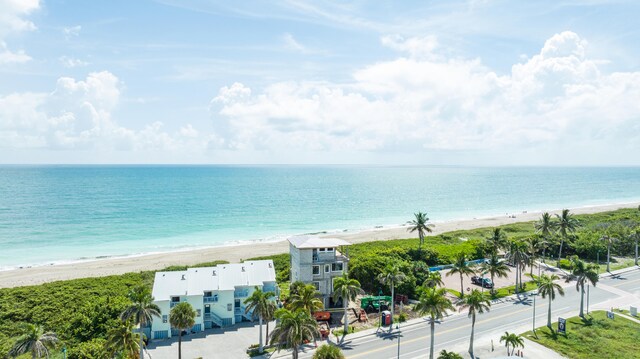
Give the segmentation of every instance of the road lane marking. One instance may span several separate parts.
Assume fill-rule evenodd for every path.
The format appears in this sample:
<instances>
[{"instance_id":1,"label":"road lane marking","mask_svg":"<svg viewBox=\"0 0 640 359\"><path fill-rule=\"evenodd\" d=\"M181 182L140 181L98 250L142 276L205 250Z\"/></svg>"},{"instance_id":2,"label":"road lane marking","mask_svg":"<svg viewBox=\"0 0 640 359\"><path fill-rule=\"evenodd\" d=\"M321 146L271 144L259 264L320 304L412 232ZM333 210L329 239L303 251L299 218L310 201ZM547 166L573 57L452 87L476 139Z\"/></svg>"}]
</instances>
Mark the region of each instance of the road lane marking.
<instances>
[{"instance_id":1,"label":"road lane marking","mask_svg":"<svg viewBox=\"0 0 640 359\"><path fill-rule=\"evenodd\" d=\"M513 312L512 312L499 316L488 319L480 320L476 322L476 326L483 323L494 321L498 319L514 315L521 312L532 311L532 308L528 308ZM397 346L397 344L393 344L391 345L385 346L370 350L366 352L355 354L351 356L347 356L347 358L354 358L388 349ZM469 328L472 326L469 324L462 325L464 326L449 329L442 331L437 332L439 335L463 329ZM429 335L419 337L402 341L404 343L411 343L428 338L429 338ZM543 307L548 307L544 304L536 305L536 310L538 306ZM522 319L523 321L528 319Z\"/></svg>"}]
</instances>

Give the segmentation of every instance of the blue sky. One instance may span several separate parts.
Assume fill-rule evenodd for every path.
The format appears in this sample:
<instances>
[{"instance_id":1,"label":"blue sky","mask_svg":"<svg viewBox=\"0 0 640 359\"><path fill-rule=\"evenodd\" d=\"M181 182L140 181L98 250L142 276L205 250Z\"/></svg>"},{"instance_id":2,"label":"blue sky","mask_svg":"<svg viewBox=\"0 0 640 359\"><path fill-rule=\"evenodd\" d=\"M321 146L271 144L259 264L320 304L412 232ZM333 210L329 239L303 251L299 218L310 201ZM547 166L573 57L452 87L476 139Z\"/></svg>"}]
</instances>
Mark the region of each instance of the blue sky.
<instances>
[{"instance_id":1,"label":"blue sky","mask_svg":"<svg viewBox=\"0 0 640 359\"><path fill-rule=\"evenodd\" d=\"M0 0L0 163L340 163L490 165L639 165L640 139L640 31L635 24L640 13L640 3L632 1L387 1L177 1L102 1Z\"/></svg>"}]
</instances>

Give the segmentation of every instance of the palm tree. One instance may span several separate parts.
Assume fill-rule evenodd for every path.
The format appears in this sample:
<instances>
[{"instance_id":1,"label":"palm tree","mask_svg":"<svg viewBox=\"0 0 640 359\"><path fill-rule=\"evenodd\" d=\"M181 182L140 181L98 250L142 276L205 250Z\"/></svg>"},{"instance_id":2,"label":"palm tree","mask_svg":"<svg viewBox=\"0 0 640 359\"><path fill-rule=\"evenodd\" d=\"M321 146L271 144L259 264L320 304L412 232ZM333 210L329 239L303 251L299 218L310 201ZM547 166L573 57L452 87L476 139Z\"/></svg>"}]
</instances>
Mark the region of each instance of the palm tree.
<instances>
[{"instance_id":1,"label":"palm tree","mask_svg":"<svg viewBox=\"0 0 640 359\"><path fill-rule=\"evenodd\" d=\"M318 348L313 355L312 359L342 359L346 358L338 346L327 344L328 345L323 345Z\"/></svg>"},{"instance_id":2,"label":"palm tree","mask_svg":"<svg viewBox=\"0 0 640 359\"><path fill-rule=\"evenodd\" d=\"M439 271L432 271L434 272L429 272L429 273L422 286L434 288L435 287L444 285L444 282L442 281L441 274Z\"/></svg>"},{"instance_id":3,"label":"palm tree","mask_svg":"<svg viewBox=\"0 0 640 359\"><path fill-rule=\"evenodd\" d=\"M543 298L549 297L548 318L547 327L552 331L553 331L551 323L551 302L555 299L556 293L564 297L564 291L561 285L560 285L554 281L561 279L555 274L549 275L544 274L536 278L538 288L538 292L542 295L542 299Z\"/></svg>"},{"instance_id":4,"label":"palm tree","mask_svg":"<svg viewBox=\"0 0 640 359\"><path fill-rule=\"evenodd\" d=\"M512 240L510 244L509 252L507 253L507 257L510 262L515 266L516 270L516 282L515 289L516 293L519 293L522 286L522 271L525 267L529 260L526 250L526 244L519 240Z\"/></svg>"},{"instance_id":5,"label":"palm tree","mask_svg":"<svg viewBox=\"0 0 640 359\"><path fill-rule=\"evenodd\" d=\"M179 303L171 309L169 317L169 321L172 328L178 329L179 332L178 359L181 359L181 348L182 330L188 330L195 325L195 321L196 313L192 306L187 301Z\"/></svg>"},{"instance_id":6,"label":"palm tree","mask_svg":"<svg viewBox=\"0 0 640 359\"><path fill-rule=\"evenodd\" d=\"M112 357L116 357L120 354L127 358L139 358L139 337L143 333L135 333L133 330L135 325L130 321L125 322L119 321L116 327L109 329L106 336L106 349L111 356Z\"/></svg>"},{"instance_id":7,"label":"palm tree","mask_svg":"<svg viewBox=\"0 0 640 359\"><path fill-rule=\"evenodd\" d=\"M320 298L322 294L317 290L315 286L311 284L306 285L298 288L297 293L290 296L290 300L288 306L290 310L302 309L306 311L311 314L312 313L319 310L323 310L324 306L323 302Z\"/></svg>"},{"instance_id":8,"label":"palm tree","mask_svg":"<svg viewBox=\"0 0 640 359\"><path fill-rule=\"evenodd\" d=\"M245 310L245 314L251 312L253 317L258 317L259 321L259 352L263 353L262 325L264 319L266 322L266 333L267 343L268 345L269 327L268 329L269 321L273 318L276 308L275 299L275 293L271 291L264 292L256 286L251 296L247 298L244 302L247 306Z\"/></svg>"},{"instance_id":9,"label":"palm tree","mask_svg":"<svg viewBox=\"0 0 640 359\"><path fill-rule=\"evenodd\" d=\"M492 282L494 282L494 277L498 276L498 278L502 277L507 278L510 271L509 267L507 266L505 262L500 260L496 254L492 254L488 261L485 261L481 266L481 270L482 272L490 274ZM495 292L495 288L492 288L491 291L493 293Z\"/></svg>"},{"instance_id":10,"label":"palm tree","mask_svg":"<svg viewBox=\"0 0 640 359\"><path fill-rule=\"evenodd\" d=\"M490 245L491 249L491 254L498 254L499 250L507 247L507 238L504 232L500 229L502 228L498 227L493 229L492 235L485 240Z\"/></svg>"},{"instance_id":11,"label":"palm tree","mask_svg":"<svg viewBox=\"0 0 640 359\"><path fill-rule=\"evenodd\" d=\"M609 236L610 235L605 234L599 239L607 244L607 272L610 272L610 252L611 246L615 240L617 239Z\"/></svg>"},{"instance_id":12,"label":"palm tree","mask_svg":"<svg viewBox=\"0 0 640 359\"><path fill-rule=\"evenodd\" d=\"M400 268L396 263L392 263L387 265L378 276L378 279L382 284L389 285L391 290L391 321L393 325L395 301L395 285L402 283L406 279L406 275L402 272ZM392 328L390 325L390 332Z\"/></svg>"},{"instance_id":13,"label":"palm tree","mask_svg":"<svg viewBox=\"0 0 640 359\"><path fill-rule=\"evenodd\" d=\"M153 317L160 317L160 309L157 305L153 303L154 298L152 296L149 288L142 286L138 286L131 290L128 296L132 303L121 313L120 318L123 321L127 321L132 320L134 324L138 325L142 334L142 328L151 323ZM141 335L139 339L140 353L139 358L144 358L144 353L143 336Z\"/></svg>"},{"instance_id":14,"label":"palm tree","mask_svg":"<svg viewBox=\"0 0 640 359\"><path fill-rule=\"evenodd\" d=\"M544 261L546 252L546 248L549 244L549 240L553 230L554 230L554 224L551 216L548 212L544 212L541 217L539 221L534 224L534 227L537 233L541 235L543 239L543 243L542 247L543 251L543 261Z\"/></svg>"},{"instance_id":15,"label":"palm tree","mask_svg":"<svg viewBox=\"0 0 640 359\"><path fill-rule=\"evenodd\" d=\"M414 213L415 219L410 222L410 226L406 230L412 233L417 231L419 236L419 251L421 254L421 248L424 243L424 239L425 233L429 233L433 231L431 229L427 223L429 220L427 213L417 212L419 213Z\"/></svg>"},{"instance_id":16,"label":"palm tree","mask_svg":"<svg viewBox=\"0 0 640 359\"><path fill-rule=\"evenodd\" d=\"M524 342L523 338L519 335L513 333L505 332L505 333L500 339L501 344L504 340L506 347L507 351L507 355L513 355L517 347L521 347L524 348ZM509 350L510 345L512 348L511 353Z\"/></svg>"},{"instance_id":17,"label":"palm tree","mask_svg":"<svg viewBox=\"0 0 640 359\"><path fill-rule=\"evenodd\" d=\"M527 248L526 248L528 256L528 261L530 265L530 275L533 276L533 269L537 255L539 249L543 247L543 242L540 238L533 236L535 237L530 237L525 240Z\"/></svg>"},{"instance_id":18,"label":"palm tree","mask_svg":"<svg viewBox=\"0 0 640 359\"><path fill-rule=\"evenodd\" d=\"M276 327L271 334L271 343L277 343L278 351L287 347L292 349L292 358L297 359L299 347L306 341L309 341L320 335L316 320L311 317L310 313L301 308L293 311L283 308L275 311L275 317L277 321Z\"/></svg>"},{"instance_id":19,"label":"palm tree","mask_svg":"<svg viewBox=\"0 0 640 359\"><path fill-rule=\"evenodd\" d=\"M598 266L595 264L589 264L579 259L576 255L572 260L572 271L571 276L568 277L567 280L576 279L576 290L580 292L581 296L580 307L580 317L584 318L584 313L583 309L584 305L584 287L586 283L590 282L595 287L599 279L598 270Z\"/></svg>"},{"instance_id":20,"label":"palm tree","mask_svg":"<svg viewBox=\"0 0 640 359\"><path fill-rule=\"evenodd\" d=\"M336 301L341 298L343 302L344 314L344 334L346 335L348 332L348 304L350 300L354 302L358 294L362 293L361 284L355 279L351 279L345 274L342 276L334 279L333 297L334 301Z\"/></svg>"},{"instance_id":21,"label":"palm tree","mask_svg":"<svg viewBox=\"0 0 640 359\"><path fill-rule=\"evenodd\" d=\"M461 288L460 297L464 296L463 275L472 275L476 272L471 268L471 266L467 260L465 253L459 253L453 266L450 270L445 276L450 276L455 274L459 274L461 283Z\"/></svg>"},{"instance_id":22,"label":"palm tree","mask_svg":"<svg viewBox=\"0 0 640 359\"><path fill-rule=\"evenodd\" d=\"M8 354L14 357L31 352L32 359L44 357L49 358L49 347L54 346L58 341L56 334L52 332L45 332L41 326L27 323L22 326L20 335L11 349Z\"/></svg>"},{"instance_id":23,"label":"palm tree","mask_svg":"<svg viewBox=\"0 0 640 359\"><path fill-rule=\"evenodd\" d=\"M474 337L474 333L476 318L476 314L481 314L490 310L491 303L489 299L480 291L476 289L473 289L470 294L466 296L461 298L457 303L461 310L468 309L468 316L472 318L471 334L470 338L469 353L471 358L475 358L474 353L473 347Z\"/></svg>"},{"instance_id":24,"label":"palm tree","mask_svg":"<svg viewBox=\"0 0 640 359\"><path fill-rule=\"evenodd\" d=\"M554 227L561 236L561 241L559 250L558 261L558 268L559 266L559 262L562 256L562 251L564 242L570 234L574 233L580 225L579 221L572 216L574 215L570 213L569 209L563 209L561 215L556 214L556 215L558 221L554 223Z\"/></svg>"},{"instance_id":25,"label":"palm tree","mask_svg":"<svg viewBox=\"0 0 640 359\"><path fill-rule=\"evenodd\" d=\"M451 302L446 295L447 293L445 288L425 288L417 303L413 309L423 316L428 315L431 328L430 359L434 359L434 344L435 324L436 320L442 319L446 313L447 310L455 310Z\"/></svg>"}]
</instances>

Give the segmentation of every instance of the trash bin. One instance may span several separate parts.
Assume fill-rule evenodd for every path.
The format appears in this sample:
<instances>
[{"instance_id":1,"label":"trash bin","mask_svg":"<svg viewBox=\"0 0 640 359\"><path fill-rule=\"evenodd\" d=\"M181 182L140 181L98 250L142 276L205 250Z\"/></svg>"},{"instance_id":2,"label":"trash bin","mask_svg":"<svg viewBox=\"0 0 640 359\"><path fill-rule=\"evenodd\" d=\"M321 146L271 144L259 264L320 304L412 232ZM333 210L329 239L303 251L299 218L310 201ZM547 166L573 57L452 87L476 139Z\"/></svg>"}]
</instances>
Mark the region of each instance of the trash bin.
<instances>
[{"instance_id":1,"label":"trash bin","mask_svg":"<svg viewBox=\"0 0 640 359\"><path fill-rule=\"evenodd\" d=\"M389 311L383 311L382 313L381 320L382 326L387 326L391 325L391 312Z\"/></svg>"}]
</instances>

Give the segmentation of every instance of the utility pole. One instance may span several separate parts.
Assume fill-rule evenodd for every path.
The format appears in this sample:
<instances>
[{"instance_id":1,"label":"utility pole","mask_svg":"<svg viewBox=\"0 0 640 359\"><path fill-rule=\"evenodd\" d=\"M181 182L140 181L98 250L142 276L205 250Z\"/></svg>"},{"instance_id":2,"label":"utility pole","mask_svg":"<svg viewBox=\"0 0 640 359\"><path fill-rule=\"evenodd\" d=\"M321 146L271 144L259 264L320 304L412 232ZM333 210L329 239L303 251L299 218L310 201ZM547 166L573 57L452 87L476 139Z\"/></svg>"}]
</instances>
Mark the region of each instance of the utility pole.
<instances>
[{"instance_id":1,"label":"utility pole","mask_svg":"<svg viewBox=\"0 0 640 359\"><path fill-rule=\"evenodd\" d=\"M396 325L397 333L398 342L397 355L397 359L400 359L400 347L401 333L399 329L399 324Z\"/></svg>"}]
</instances>

